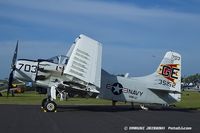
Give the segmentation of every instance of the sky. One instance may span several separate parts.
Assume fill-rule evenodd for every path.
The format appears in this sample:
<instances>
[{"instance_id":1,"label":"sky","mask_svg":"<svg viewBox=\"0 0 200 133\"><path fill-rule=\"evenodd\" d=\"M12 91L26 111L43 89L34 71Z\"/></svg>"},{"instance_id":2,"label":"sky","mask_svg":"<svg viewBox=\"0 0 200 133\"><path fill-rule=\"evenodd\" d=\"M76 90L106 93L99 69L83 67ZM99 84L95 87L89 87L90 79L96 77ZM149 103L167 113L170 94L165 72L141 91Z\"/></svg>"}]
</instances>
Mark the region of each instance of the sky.
<instances>
[{"instance_id":1,"label":"sky","mask_svg":"<svg viewBox=\"0 0 200 133\"><path fill-rule=\"evenodd\" d=\"M8 77L10 69L10 65L17 40L19 40L19 47L18 58L37 59L39 58L44 59L52 57L56 55L65 55L73 42L80 34L84 34L102 43L103 49L102 68L113 74L123 74L128 72L132 76L143 76L153 73L157 68L166 52L173 51L180 53L182 56L182 75L185 76L193 74L200 73L200 13L200 0L111 0L0 0L0 78Z\"/></svg>"}]
</instances>

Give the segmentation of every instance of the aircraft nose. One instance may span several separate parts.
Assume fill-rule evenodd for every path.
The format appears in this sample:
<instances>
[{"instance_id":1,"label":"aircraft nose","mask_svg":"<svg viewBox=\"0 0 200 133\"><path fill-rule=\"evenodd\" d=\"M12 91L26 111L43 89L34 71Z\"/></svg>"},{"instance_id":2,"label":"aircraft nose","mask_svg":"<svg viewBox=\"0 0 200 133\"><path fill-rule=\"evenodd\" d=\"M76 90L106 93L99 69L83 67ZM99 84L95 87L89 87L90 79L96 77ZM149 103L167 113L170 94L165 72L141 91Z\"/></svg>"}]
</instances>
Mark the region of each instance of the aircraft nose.
<instances>
[{"instance_id":1,"label":"aircraft nose","mask_svg":"<svg viewBox=\"0 0 200 133\"><path fill-rule=\"evenodd\" d=\"M36 72L37 68L37 64L38 62L31 60L23 59L19 59L16 63L16 67L14 73L14 78L17 79L24 81L30 81L30 82L35 80Z\"/></svg>"}]
</instances>

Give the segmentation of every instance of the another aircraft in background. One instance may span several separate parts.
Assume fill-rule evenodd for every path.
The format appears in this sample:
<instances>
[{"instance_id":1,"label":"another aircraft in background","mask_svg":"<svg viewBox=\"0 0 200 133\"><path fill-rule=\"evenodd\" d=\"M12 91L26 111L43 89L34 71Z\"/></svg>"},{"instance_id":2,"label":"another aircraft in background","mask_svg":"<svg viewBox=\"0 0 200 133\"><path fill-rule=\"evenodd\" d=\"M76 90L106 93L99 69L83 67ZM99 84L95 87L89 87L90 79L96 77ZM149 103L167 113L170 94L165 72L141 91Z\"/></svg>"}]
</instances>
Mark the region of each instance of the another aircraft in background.
<instances>
[{"instance_id":1,"label":"another aircraft in background","mask_svg":"<svg viewBox=\"0 0 200 133\"><path fill-rule=\"evenodd\" d=\"M11 92L13 97L14 95L14 93L23 93L24 91L24 86L25 86L24 82L20 82L14 81L12 84L12 88L10 90L10 94ZM0 96L4 96L3 95L2 93L7 92L8 85L8 81L6 79L4 80L0 80Z\"/></svg>"}]
</instances>

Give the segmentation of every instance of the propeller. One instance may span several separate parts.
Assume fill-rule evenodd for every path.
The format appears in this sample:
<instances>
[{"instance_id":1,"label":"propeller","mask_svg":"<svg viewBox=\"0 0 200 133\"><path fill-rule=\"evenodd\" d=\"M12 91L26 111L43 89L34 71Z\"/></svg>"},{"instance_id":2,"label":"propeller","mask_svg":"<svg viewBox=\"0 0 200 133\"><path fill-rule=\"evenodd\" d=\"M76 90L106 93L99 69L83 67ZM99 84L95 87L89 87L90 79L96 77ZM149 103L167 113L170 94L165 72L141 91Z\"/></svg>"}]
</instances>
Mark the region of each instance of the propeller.
<instances>
[{"instance_id":1,"label":"propeller","mask_svg":"<svg viewBox=\"0 0 200 133\"><path fill-rule=\"evenodd\" d=\"M8 81L9 79L8 83L7 94L7 98L9 96L10 90L12 87L12 83L14 79L13 76L14 76L14 72L16 68L17 55L18 51L18 39L17 42L16 46L12 60L11 69L11 71L9 75L9 77Z\"/></svg>"}]
</instances>

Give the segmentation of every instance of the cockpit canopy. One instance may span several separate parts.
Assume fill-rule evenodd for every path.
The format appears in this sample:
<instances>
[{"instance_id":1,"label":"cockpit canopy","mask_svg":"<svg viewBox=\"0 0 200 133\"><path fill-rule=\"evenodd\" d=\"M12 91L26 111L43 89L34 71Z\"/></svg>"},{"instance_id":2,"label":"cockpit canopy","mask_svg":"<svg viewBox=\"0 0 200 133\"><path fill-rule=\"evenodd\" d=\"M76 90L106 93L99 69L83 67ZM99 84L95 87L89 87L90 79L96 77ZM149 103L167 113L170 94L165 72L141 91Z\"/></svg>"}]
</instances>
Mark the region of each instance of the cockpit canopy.
<instances>
[{"instance_id":1,"label":"cockpit canopy","mask_svg":"<svg viewBox=\"0 0 200 133\"><path fill-rule=\"evenodd\" d=\"M59 56L55 56L51 58L50 58L46 60L52 63L59 64L67 64L68 63L68 59L70 59L66 56L62 55L57 55Z\"/></svg>"}]
</instances>

